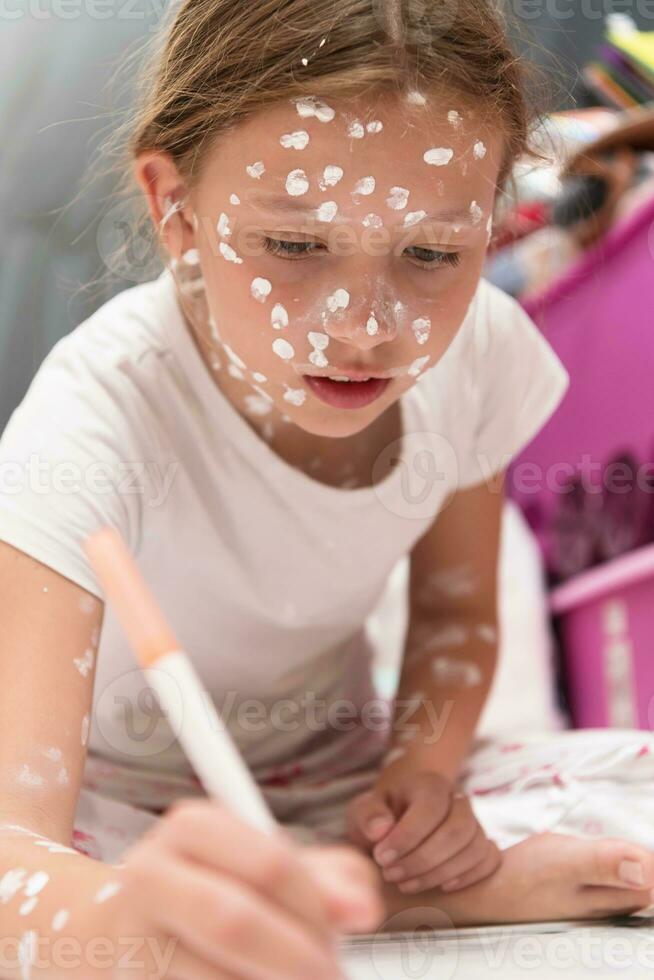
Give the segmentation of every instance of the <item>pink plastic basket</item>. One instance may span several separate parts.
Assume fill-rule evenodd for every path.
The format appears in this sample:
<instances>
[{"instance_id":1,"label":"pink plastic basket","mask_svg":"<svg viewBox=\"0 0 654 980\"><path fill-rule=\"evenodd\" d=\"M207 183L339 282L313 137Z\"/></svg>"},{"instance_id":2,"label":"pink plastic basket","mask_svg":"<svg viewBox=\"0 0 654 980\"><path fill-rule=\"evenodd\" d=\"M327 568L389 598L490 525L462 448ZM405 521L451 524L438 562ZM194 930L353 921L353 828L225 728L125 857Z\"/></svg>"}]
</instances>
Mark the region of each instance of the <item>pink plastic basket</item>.
<instances>
[{"instance_id":1,"label":"pink plastic basket","mask_svg":"<svg viewBox=\"0 0 654 980\"><path fill-rule=\"evenodd\" d=\"M508 491L521 507L541 545L551 585L654 540L654 198L609 232L553 287L524 305L566 367L571 379L569 390L556 413L510 468Z\"/></svg>"},{"instance_id":2,"label":"pink plastic basket","mask_svg":"<svg viewBox=\"0 0 654 980\"><path fill-rule=\"evenodd\" d=\"M578 728L615 727L653 729L654 723L654 546L650 545L585 573L554 590L551 596L552 611L561 617L566 671L573 725Z\"/></svg>"}]
</instances>

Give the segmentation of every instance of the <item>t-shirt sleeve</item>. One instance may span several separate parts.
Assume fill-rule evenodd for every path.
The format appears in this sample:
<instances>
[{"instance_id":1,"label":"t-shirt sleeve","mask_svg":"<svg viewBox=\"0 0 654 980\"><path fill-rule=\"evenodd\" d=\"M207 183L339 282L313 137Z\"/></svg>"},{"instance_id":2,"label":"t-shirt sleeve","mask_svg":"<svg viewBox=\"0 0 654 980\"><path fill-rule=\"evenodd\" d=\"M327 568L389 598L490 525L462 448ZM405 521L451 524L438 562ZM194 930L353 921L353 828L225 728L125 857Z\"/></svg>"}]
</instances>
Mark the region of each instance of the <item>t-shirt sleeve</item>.
<instances>
[{"instance_id":1,"label":"t-shirt sleeve","mask_svg":"<svg viewBox=\"0 0 654 980\"><path fill-rule=\"evenodd\" d=\"M70 336L56 344L37 373L21 404L15 409L0 439L0 539L36 559L100 598L105 596L82 547L86 537L100 526L116 527L134 549L139 527L139 499L131 491L130 466L134 466L134 443L121 405L120 378L103 377L75 356L75 348Z\"/></svg>"},{"instance_id":2,"label":"t-shirt sleeve","mask_svg":"<svg viewBox=\"0 0 654 980\"><path fill-rule=\"evenodd\" d=\"M468 449L460 458L458 488L463 488L483 482L505 468L533 439L549 419L562 400L569 384L569 374L538 328L518 302L488 282L484 281L479 294L474 326L473 347L473 387L476 391L477 415Z\"/></svg>"}]
</instances>

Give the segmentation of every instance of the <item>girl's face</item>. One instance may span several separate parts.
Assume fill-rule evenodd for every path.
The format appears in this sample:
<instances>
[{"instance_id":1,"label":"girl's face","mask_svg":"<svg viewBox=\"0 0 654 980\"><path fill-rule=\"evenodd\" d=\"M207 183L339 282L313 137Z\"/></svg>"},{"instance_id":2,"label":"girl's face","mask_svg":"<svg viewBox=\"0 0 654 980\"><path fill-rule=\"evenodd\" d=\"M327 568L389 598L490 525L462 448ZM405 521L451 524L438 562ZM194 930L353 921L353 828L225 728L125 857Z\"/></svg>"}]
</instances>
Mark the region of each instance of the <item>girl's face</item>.
<instances>
[{"instance_id":1,"label":"girl's face","mask_svg":"<svg viewBox=\"0 0 654 980\"><path fill-rule=\"evenodd\" d=\"M304 430L321 436L346 437L366 428L442 357L463 321L480 276L491 229L493 203L503 147L498 127L484 126L479 116L454 100L437 104L415 93L407 99L336 102L297 100L262 113L220 140L208 158L190 201L195 213L195 237L217 346L223 348L221 382L238 408L250 416L285 415Z\"/></svg>"}]
</instances>

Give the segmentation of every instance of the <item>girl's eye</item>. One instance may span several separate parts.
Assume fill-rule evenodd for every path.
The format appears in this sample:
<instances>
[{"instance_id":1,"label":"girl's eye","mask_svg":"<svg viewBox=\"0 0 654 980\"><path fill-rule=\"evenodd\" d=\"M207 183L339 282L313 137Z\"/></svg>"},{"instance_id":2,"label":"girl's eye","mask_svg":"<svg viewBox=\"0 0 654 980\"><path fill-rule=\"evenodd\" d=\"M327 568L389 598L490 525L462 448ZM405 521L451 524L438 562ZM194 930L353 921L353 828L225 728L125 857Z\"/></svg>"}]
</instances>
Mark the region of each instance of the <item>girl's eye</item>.
<instances>
[{"instance_id":1,"label":"girl's eye","mask_svg":"<svg viewBox=\"0 0 654 980\"><path fill-rule=\"evenodd\" d=\"M264 247L266 251L272 254L287 258L297 255L302 256L302 255L311 254L312 249L320 249L321 247L317 242L277 240L268 237L264 237Z\"/></svg>"},{"instance_id":2,"label":"girl's eye","mask_svg":"<svg viewBox=\"0 0 654 980\"><path fill-rule=\"evenodd\" d=\"M408 252L413 252L415 258L419 259L426 266L436 267L447 265L454 268L460 264L460 253L452 252L444 252L417 246L413 246L406 250Z\"/></svg>"}]
</instances>

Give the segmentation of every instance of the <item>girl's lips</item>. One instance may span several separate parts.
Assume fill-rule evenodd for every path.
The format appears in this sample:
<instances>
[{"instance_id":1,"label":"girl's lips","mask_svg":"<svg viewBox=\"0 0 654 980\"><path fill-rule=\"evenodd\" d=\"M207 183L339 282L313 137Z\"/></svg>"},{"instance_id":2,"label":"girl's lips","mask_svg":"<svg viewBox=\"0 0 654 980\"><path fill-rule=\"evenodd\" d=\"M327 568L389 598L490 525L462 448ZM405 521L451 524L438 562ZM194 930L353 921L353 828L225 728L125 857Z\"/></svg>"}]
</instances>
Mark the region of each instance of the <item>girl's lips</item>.
<instances>
[{"instance_id":1,"label":"girl's lips","mask_svg":"<svg viewBox=\"0 0 654 980\"><path fill-rule=\"evenodd\" d=\"M334 381L329 378L308 375L304 375L304 380L312 392L322 401L332 407L347 409L359 409L367 406L377 400L385 391L392 380L388 378L371 378L366 381L352 381L346 382Z\"/></svg>"}]
</instances>

